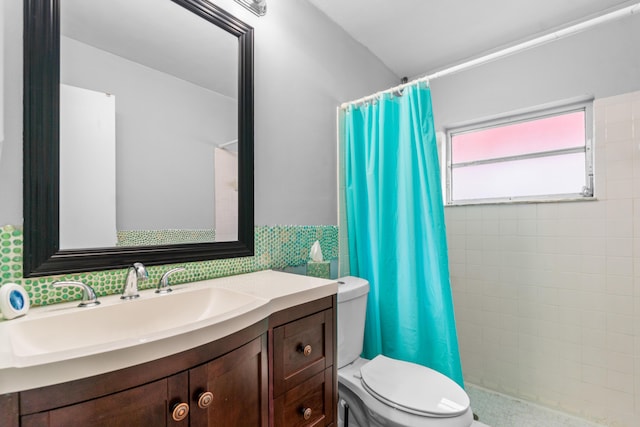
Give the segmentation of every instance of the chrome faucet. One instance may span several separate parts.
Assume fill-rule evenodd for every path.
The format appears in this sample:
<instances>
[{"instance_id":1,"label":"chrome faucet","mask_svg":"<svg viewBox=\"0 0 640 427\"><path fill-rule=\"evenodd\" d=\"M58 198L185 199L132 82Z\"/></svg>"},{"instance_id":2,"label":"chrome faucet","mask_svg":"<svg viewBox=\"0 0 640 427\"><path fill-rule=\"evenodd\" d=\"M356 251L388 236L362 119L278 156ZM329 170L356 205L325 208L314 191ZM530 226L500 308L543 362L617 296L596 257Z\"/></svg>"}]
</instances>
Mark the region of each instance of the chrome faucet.
<instances>
[{"instance_id":1,"label":"chrome faucet","mask_svg":"<svg viewBox=\"0 0 640 427\"><path fill-rule=\"evenodd\" d=\"M181 267L170 269L170 270L163 274L157 286L155 293L163 294L171 292L173 290L169 286L169 276L177 272L185 271L185 268Z\"/></svg>"},{"instance_id":2,"label":"chrome faucet","mask_svg":"<svg viewBox=\"0 0 640 427\"><path fill-rule=\"evenodd\" d=\"M52 287L56 288L63 287L74 287L82 289L82 300L78 307L90 307L95 306L100 304L94 291L92 287L82 282L76 281L57 281L52 284Z\"/></svg>"},{"instance_id":3,"label":"chrome faucet","mask_svg":"<svg viewBox=\"0 0 640 427\"><path fill-rule=\"evenodd\" d=\"M138 288L138 280L143 281L148 279L148 275L147 271L145 267L142 263L134 263L128 270L126 280L121 297L119 298L128 300L137 298L139 297Z\"/></svg>"}]
</instances>

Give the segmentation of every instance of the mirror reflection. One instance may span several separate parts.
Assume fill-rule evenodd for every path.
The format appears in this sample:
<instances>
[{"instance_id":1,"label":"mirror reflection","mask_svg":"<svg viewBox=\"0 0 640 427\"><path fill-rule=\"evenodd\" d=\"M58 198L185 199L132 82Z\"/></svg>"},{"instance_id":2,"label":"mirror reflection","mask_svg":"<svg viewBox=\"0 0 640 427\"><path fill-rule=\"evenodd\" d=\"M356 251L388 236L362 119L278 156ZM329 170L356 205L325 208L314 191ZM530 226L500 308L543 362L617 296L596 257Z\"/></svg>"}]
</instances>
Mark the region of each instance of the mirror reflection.
<instances>
[{"instance_id":1,"label":"mirror reflection","mask_svg":"<svg viewBox=\"0 0 640 427\"><path fill-rule=\"evenodd\" d=\"M238 119L238 38L171 1L145 0L60 0L60 249L69 249L156 245L238 240L238 166L237 159Z\"/></svg>"}]
</instances>

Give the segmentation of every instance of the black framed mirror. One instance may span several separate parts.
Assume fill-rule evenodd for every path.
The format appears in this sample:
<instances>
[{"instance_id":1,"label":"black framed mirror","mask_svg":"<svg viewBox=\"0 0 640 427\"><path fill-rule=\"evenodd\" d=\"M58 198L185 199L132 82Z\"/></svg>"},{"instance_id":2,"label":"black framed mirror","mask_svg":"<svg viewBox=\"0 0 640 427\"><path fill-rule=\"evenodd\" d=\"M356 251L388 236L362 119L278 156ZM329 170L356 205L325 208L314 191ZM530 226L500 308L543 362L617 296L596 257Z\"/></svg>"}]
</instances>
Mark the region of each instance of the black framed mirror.
<instances>
[{"instance_id":1,"label":"black framed mirror","mask_svg":"<svg viewBox=\"0 0 640 427\"><path fill-rule=\"evenodd\" d=\"M151 244L140 246L61 247L60 240L61 140L60 136L61 68L61 3L66 0L24 0L24 96L23 105L24 127L24 170L23 174L24 218L24 278L68 273L123 268L135 262L156 265L237 257L253 255L254 244L253 119L253 28L206 0L153 0L154 5L161 1L176 4L200 20L218 28L237 39L237 178L234 187L237 191L237 240L168 244ZM150 211L158 206L141 206L140 210ZM189 188L184 190L197 194L202 188Z\"/></svg>"}]
</instances>

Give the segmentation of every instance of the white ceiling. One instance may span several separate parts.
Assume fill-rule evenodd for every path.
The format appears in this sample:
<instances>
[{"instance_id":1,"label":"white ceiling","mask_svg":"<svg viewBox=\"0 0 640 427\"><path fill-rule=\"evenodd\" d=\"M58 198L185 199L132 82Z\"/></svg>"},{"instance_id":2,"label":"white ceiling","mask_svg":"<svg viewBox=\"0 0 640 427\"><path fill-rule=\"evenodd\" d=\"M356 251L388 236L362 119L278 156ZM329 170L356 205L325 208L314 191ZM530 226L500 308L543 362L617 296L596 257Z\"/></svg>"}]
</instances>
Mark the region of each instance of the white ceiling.
<instances>
[{"instance_id":1,"label":"white ceiling","mask_svg":"<svg viewBox=\"0 0 640 427\"><path fill-rule=\"evenodd\" d=\"M635 3L639 0L308 0L366 47L400 77L407 76L411 78L428 74L482 55L568 26Z\"/></svg>"}]
</instances>

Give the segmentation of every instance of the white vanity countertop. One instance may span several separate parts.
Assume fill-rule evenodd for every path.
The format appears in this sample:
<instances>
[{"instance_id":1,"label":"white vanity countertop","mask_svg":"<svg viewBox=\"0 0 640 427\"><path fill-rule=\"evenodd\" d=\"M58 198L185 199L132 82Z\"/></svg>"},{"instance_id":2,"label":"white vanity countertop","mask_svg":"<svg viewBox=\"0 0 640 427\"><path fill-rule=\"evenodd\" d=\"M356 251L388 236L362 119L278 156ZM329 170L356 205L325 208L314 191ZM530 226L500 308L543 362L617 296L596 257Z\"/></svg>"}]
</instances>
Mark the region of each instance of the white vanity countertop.
<instances>
[{"instance_id":1,"label":"white vanity countertop","mask_svg":"<svg viewBox=\"0 0 640 427\"><path fill-rule=\"evenodd\" d=\"M185 351L232 334L265 319L272 313L337 293L337 281L266 270L258 272L207 280L173 286L173 292L168 295L156 295L153 289L141 291L140 297L128 305L116 295L99 298L101 305L93 308L77 308L78 301L35 308L22 318L0 321L0 394L30 389L88 377L136 365ZM225 301L213 308L205 300L197 308L181 306L194 295L225 299L228 295L235 305L220 314L210 312L224 306ZM75 323L66 328L58 327L48 332L46 325L64 325L67 318ZM136 317L130 329L128 323L120 318L125 315ZM128 329L129 337L119 337L118 328ZM109 317L116 313L123 315L114 320L113 328ZM18 331L29 331L30 337L19 336ZM156 306L161 313L148 311ZM183 317L190 319L179 324ZM145 320L152 324L145 327ZM109 338L101 339L107 335L114 335ZM170 324L176 318L176 325Z\"/></svg>"}]
</instances>

